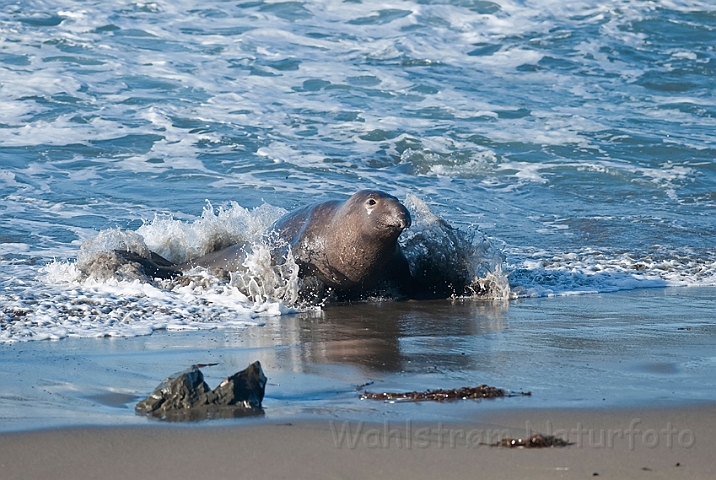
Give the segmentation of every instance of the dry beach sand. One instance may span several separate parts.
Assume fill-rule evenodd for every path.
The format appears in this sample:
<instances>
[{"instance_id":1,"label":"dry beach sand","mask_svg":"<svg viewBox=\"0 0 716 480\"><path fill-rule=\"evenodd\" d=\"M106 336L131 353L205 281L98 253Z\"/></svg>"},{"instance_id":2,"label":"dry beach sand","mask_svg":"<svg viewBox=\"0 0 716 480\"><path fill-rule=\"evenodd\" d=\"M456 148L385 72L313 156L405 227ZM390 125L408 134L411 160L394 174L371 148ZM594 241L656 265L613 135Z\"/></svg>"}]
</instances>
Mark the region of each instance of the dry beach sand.
<instances>
[{"instance_id":1,"label":"dry beach sand","mask_svg":"<svg viewBox=\"0 0 716 480\"><path fill-rule=\"evenodd\" d=\"M598 478L637 479L687 478L716 479L716 463L713 456L716 427L716 405L679 409L653 409L538 411L504 411L483 415L462 424L376 424L344 423L339 419L305 422L252 424L247 426L201 427L172 426L76 428L6 434L0 437L0 470L3 479L102 479L149 478L157 480L183 478L304 478L308 479L353 478L357 479L388 478L448 479L487 478L501 479ZM568 435L573 444L565 448L515 449L470 444L486 432L510 431L523 436L526 424L545 430L550 425L558 435Z\"/></svg>"}]
</instances>

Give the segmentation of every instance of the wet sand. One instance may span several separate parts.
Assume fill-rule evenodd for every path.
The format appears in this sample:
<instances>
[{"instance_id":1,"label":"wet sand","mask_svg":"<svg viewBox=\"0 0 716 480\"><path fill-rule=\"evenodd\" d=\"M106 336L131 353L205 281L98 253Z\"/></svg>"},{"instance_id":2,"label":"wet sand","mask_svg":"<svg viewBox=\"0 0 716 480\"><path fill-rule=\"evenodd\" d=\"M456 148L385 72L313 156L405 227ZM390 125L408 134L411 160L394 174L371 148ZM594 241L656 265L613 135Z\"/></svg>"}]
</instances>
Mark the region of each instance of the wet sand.
<instances>
[{"instance_id":1,"label":"wet sand","mask_svg":"<svg viewBox=\"0 0 716 480\"><path fill-rule=\"evenodd\" d=\"M238 472L269 478L370 478L389 475L420 478L465 478L479 473L496 478L581 478L595 474L615 478L713 478L716 407L711 403L716 397L716 325L711 314L715 288L670 288L609 294L520 300L508 303L408 302L329 307L320 313L267 319L266 326L232 330L157 332L147 337L61 340L0 345L0 463L4 478L173 478L207 474L219 478L238 478ZM210 387L256 360L260 360L268 378L263 417L168 424L134 414L134 405L165 377L194 363L219 363L203 369ZM359 399L359 391L405 391L474 386L483 383L517 392L530 391L532 396L446 403L388 403ZM574 443L566 448L522 451L477 445L499 440L498 436L524 437L528 420L535 431L562 435ZM355 445L335 446L335 435L350 427Z\"/></svg>"}]
</instances>

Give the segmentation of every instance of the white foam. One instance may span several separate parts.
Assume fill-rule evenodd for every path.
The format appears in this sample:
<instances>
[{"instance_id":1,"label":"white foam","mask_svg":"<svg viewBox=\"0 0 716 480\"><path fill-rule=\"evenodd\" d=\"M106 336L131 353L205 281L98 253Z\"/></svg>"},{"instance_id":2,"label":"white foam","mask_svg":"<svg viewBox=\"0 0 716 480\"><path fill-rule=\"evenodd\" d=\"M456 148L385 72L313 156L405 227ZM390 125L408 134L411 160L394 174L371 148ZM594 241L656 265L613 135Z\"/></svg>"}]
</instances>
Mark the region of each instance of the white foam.
<instances>
[{"instance_id":1,"label":"white foam","mask_svg":"<svg viewBox=\"0 0 716 480\"><path fill-rule=\"evenodd\" d=\"M0 243L0 256L5 255L12 254L25 253L29 251L29 245L22 243Z\"/></svg>"},{"instance_id":2,"label":"white foam","mask_svg":"<svg viewBox=\"0 0 716 480\"><path fill-rule=\"evenodd\" d=\"M102 281L84 278L73 262L52 262L40 270L43 285L21 283L10 287L0 297L3 301L6 320L0 330L0 343L33 340L55 340L68 337L128 337L151 334L155 330L238 328L262 324L261 316L296 312L268 299L256 305L246 303L236 289L211 285L204 287L192 285L169 291L139 280L127 281L108 280Z\"/></svg>"},{"instance_id":3,"label":"white foam","mask_svg":"<svg viewBox=\"0 0 716 480\"><path fill-rule=\"evenodd\" d=\"M670 256L668 251L658 255L643 255L638 257L628 254L613 256L607 255L589 248L580 251L548 256L547 252L535 251L530 256L515 263L508 262L509 275L511 287L511 297L515 298L613 292L623 290L672 286L716 286L716 259L706 263L683 254ZM520 252L520 257L524 257L524 252Z\"/></svg>"}]
</instances>

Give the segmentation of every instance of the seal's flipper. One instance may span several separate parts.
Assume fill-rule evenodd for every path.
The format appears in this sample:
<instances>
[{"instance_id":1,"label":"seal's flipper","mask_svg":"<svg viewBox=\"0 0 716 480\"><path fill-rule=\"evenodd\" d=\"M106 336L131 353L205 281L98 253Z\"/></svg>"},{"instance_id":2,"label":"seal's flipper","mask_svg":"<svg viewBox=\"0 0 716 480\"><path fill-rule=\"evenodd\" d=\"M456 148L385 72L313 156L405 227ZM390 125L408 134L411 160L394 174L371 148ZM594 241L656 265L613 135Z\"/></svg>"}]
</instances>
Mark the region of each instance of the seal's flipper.
<instances>
[{"instance_id":1,"label":"seal's flipper","mask_svg":"<svg viewBox=\"0 0 716 480\"><path fill-rule=\"evenodd\" d=\"M164 267L172 267L176 266L176 265L155 252L150 252L150 258L157 266Z\"/></svg>"},{"instance_id":2,"label":"seal's flipper","mask_svg":"<svg viewBox=\"0 0 716 480\"><path fill-rule=\"evenodd\" d=\"M140 255L130 251L114 250L117 255L127 261L139 264L147 277L155 278L168 279L182 275L182 273L179 267L155 253L151 252L150 258L145 258Z\"/></svg>"}]
</instances>

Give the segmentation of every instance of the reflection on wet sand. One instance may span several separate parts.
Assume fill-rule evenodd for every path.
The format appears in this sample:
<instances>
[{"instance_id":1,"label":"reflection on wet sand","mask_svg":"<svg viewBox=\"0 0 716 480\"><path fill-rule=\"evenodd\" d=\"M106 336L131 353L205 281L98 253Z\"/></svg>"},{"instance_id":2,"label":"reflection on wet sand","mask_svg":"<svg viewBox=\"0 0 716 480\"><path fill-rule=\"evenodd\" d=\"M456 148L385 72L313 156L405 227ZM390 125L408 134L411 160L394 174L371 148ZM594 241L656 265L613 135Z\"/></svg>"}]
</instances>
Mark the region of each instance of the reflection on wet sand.
<instances>
[{"instance_id":1,"label":"reflection on wet sand","mask_svg":"<svg viewBox=\"0 0 716 480\"><path fill-rule=\"evenodd\" d=\"M434 365L464 367L470 366L473 354L471 337L502 331L506 328L505 313L509 305L505 302L443 301L391 302L330 307L317 314L299 316L299 343L301 351L301 359L304 364L329 363L352 364L372 370L390 372L421 369Z\"/></svg>"}]
</instances>

